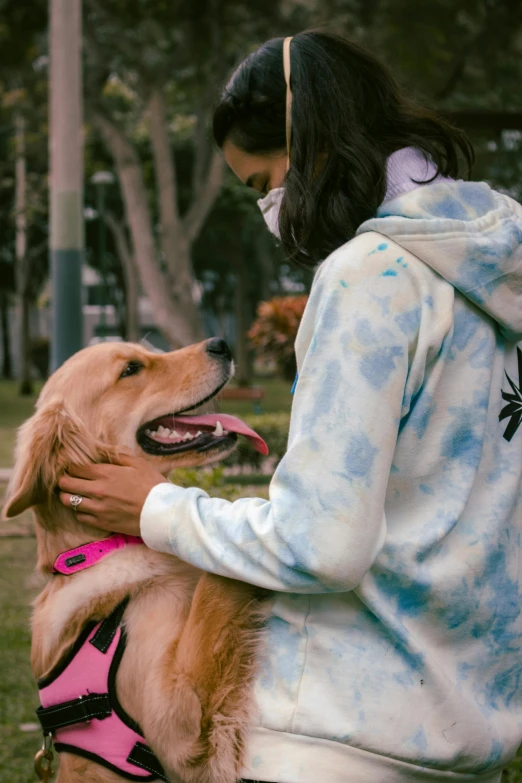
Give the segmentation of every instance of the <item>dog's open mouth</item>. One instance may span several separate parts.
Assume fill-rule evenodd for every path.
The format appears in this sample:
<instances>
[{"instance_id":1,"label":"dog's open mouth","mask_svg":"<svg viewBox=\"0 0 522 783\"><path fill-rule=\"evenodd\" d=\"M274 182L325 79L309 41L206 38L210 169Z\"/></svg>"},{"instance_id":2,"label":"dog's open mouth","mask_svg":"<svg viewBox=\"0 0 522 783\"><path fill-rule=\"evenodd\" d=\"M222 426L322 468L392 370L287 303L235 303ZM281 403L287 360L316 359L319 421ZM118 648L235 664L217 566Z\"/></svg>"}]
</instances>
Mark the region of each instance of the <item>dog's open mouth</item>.
<instances>
[{"instance_id":1,"label":"dog's open mouth","mask_svg":"<svg viewBox=\"0 0 522 783\"><path fill-rule=\"evenodd\" d=\"M190 451L199 453L218 448L224 450L236 441L238 435L245 436L255 449L264 455L268 454L268 447L262 438L244 422L238 418L227 414L212 413L208 414L181 416L169 414L157 418L145 424L138 430L137 439L139 446L147 453L154 455L164 455Z\"/></svg>"}]
</instances>

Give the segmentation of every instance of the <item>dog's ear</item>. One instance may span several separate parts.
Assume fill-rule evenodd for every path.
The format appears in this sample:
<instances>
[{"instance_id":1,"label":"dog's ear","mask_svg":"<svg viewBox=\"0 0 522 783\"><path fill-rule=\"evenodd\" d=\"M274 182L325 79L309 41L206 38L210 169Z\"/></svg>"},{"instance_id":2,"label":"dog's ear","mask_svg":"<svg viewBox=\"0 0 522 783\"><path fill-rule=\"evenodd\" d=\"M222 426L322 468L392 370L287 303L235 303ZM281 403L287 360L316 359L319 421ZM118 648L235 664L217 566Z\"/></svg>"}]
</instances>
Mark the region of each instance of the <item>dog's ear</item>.
<instances>
[{"instance_id":1,"label":"dog's ear","mask_svg":"<svg viewBox=\"0 0 522 783\"><path fill-rule=\"evenodd\" d=\"M85 424L67 408L63 401L55 401L44 406L19 428L18 433L13 474L8 486L6 500L3 511L4 518L14 517L34 505L49 502L53 496L59 478L70 464L85 464L107 459L106 449L89 432Z\"/></svg>"}]
</instances>

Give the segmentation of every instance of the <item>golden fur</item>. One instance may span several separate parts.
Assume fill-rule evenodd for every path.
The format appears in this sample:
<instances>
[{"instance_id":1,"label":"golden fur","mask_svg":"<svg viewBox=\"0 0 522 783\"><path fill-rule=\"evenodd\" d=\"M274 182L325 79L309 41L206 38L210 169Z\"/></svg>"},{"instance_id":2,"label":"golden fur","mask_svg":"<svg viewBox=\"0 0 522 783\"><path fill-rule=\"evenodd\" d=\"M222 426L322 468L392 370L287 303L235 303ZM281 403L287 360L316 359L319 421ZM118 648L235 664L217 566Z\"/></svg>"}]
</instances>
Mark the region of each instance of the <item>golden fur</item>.
<instances>
[{"instance_id":1,"label":"golden fur","mask_svg":"<svg viewBox=\"0 0 522 783\"><path fill-rule=\"evenodd\" d=\"M124 616L129 641L117 677L118 694L123 707L142 727L145 737L173 781L192 783L232 783L239 777L245 732L251 716L250 690L265 607L262 591L250 585L203 573L176 558L138 546L115 551L95 566L70 576L53 575L35 601L32 622L32 665L35 678L43 677L57 665L88 622L106 617L126 595L131 597ZM57 481L68 465L112 461L121 450L150 459L165 475L177 466L204 464L223 457L218 448L199 454L188 452L167 456L147 456L137 445L136 434L141 425L170 412L183 411L215 393L230 375L230 367L207 353L203 342L168 354L154 354L135 344L105 343L82 350L71 358L45 383L34 414L19 430L13 476L9 486L4 516L14 516L34 506L39 571L49 575L58 553L100 538L100 530L81 524L72 510L62 506L57 496ZM123 778L95 763L66 753L61 754L57 783L115 783ZM121 371L133 360L144 364L140 373L121 379Z\"/></svg>"}]
</instances>

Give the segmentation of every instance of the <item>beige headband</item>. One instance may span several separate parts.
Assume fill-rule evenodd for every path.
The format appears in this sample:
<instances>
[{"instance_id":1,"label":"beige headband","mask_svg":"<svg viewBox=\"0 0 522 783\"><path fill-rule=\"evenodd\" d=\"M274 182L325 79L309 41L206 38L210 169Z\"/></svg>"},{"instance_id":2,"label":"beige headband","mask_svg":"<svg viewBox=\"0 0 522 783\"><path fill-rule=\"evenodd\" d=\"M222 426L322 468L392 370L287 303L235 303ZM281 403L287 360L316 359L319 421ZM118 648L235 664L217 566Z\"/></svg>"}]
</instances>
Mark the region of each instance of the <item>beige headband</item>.
<instances>
[{"instance_id":1,"label":"beige headband","mask_svg":"<svg viewBox=\"0 0 522 783\"><path fill-rule=\"evenodd\" d=\"M288 162L287 169L289 168L290 164L291 134L291 122L292 94L290 84L290 73L291 69L290 54L290 44L293 36L285 38L283 45L283 58L284 74L287 88L286 95L286 138Z\"/></svg>"}]
</instances>

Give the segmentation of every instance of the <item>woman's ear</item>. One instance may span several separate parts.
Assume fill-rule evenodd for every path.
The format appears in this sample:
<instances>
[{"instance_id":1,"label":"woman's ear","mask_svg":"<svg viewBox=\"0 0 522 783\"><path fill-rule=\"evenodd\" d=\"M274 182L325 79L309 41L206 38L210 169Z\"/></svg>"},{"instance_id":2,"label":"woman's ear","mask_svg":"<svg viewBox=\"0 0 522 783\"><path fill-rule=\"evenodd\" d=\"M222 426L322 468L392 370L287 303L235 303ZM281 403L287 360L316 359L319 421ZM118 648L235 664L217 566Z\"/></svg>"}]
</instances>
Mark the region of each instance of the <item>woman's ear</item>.
<instances>
[{"instance_id":1,"label":"woman's ear","mask_svg":"<svg viewBox=\"0 0 522 783\"><path fill-rule=\"evenodd\" d=\"M50 501L57 485L59 478L70 464L85 464L99 461L108 458L107 449L90 434L85 424L67 408L63 401L55 401L44 406L19 428L18 433L13 474L8 486L6 500L3 511L3 518L15 517L32 506Z\"/></svg>"}]
</instances>

